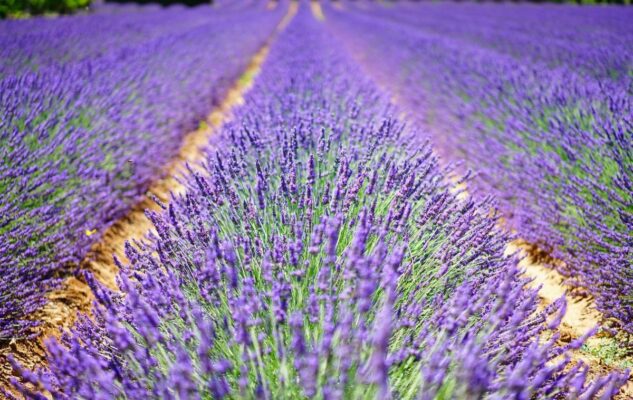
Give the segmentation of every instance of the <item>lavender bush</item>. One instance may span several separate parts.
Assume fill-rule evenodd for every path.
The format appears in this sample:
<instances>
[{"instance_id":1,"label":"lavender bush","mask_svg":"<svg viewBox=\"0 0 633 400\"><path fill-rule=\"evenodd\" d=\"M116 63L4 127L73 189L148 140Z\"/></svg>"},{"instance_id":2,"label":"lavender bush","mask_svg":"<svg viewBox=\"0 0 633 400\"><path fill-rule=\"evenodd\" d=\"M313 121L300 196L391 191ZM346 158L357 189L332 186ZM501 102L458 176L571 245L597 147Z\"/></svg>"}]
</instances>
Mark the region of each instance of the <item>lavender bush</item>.
<instances>
[{"instance_id":1,"label":"lavender bush","mask_svg":"<svg viewBox=\"0 0 633 400\"><path fill-rule=\"evenodd\" d=\"M430 5L416 8L371 9L357 13L330 12L329 25L365 60L365 64L382 82L393 90L418 122L430 130L437 148L449 160L464 160L464 166L479 171L471 190L496 195L509 228L516 230L521 238L537 245L565 263L556 267L569 278L568 283L594 296L598 307L606 318L616 319L626 331L633 332L633 237L633 109L631 104L633 35L630 24L631 10L527 6L483 7L448 5Z\"/></svg>"},{"instance_id":2,"label":"lavender bush","mask_svg":"<svg viewBox=\"0 0 633 400\"><path fill-rule=\"evenodd\" d=\"M0 285L0 342L23 338L32 333L28 316L43 304L45 294L83 258L89 248L112 222L121 217L146 191L150 182L160 174L162 166L178 151L183 135L195 128L220 99L281 18L281 9L273 12L254 6L240 13L205 13L201 15L176 9L120 16L82 16L53 21L5 21L0 24L2 54L11 62L2 63L0 85L0 194L0 262L3 276ZM167 20L173 21L173 25L159 23ZM35 22L39 29L29 31ZM55 38L44 44L43 39Z\"/></svg>"},{"instance_id":3,"label":"lavender bush","mask_svg":"<svg viewBox=\"0 0 633 400\"><path fill-rule=\"evenodd\" d=\"M276 43L244 105L235 111L234 122L224 127L210 149L203 170L193 169L186 179L189 189L158 213L147 211L157 230L146 243L127 244L128 265L121 265L120 292L113 293L92 281L98 300L94 319L84 317L73 331L50 343L49 368L34 372L22 371L24 384L15 384L28 399L47 392L58 398L419 398L592 398L598 394L610 399L626 377L616 374L589 380L587 366L570 362L568 351L580 346L582 339L560 347L555 330L565 309L561 302L536 313L536 292L525 288L514 259L502 255L508 237L497 228L490 201L459 200L445 183L445 173L428 145L391 116L396 112L382 93L375 88L304 8Z\"/></svg>"}]
</instances>

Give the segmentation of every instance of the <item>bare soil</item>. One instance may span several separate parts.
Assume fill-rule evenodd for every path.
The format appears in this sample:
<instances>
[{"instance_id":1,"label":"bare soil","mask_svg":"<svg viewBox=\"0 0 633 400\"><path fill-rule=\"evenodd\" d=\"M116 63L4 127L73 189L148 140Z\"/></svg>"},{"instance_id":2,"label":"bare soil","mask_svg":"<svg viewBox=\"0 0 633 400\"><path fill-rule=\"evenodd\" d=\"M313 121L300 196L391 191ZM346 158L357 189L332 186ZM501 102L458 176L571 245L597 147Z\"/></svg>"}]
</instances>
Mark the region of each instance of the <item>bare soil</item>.
<instances>
[{"instance_id":1,"label":"bare soil","mask_svg":"<svg viewBox=\"0 0 633 400\"><path fill-rule=\"evenodd\" d=\"M508 254L518 252L522 254L522 258L519 264L526 276L532 279L530 286L534 288L539 288L538 295L540 300L539 309L543 309L561 297L565 298L567 305L565 314L558 329L561 343L568 343L583 336L597 326L601 326L605 320L603 314L597 310L593 298L587 295L581 296L572 294L572 287L565 284L565 277L551 267L562 263L562 261L554 259L534 246L518 239L505 247ZM590 377L609 373L615 370L612 366L608 365L600 358L578 349L570 353L574 361L581 361L591 367ZM602 330L588 338L585 343L588 346L598 348L605 344L606 338L614 335L606 331ZM633 399L633 376L631 376L616 398L621 400L628 399Z\"/></svg>"},{"instance_id":2,"label":"bare soil","mask_svg":"<svg viewBox=\"0 0 633 400\"><path fill-rule=\"evenodd\" d=\"M325 20L325 16L322 9L320 2L314 0L310 2L310 6L312 14L316 20L320 21L324 21Z\"/></svg>"}]
</instances>

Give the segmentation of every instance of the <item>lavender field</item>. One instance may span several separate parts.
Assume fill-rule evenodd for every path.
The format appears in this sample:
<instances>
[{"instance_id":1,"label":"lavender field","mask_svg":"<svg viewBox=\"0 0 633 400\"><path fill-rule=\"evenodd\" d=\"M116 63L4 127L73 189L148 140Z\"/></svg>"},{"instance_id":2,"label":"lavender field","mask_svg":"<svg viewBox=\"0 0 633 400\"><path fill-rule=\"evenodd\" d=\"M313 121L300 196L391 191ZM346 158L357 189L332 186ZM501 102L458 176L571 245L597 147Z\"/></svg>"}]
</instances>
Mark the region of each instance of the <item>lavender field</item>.
<instances>
[{"instance_id":1,"label":"lavender field","mask_svg":"<svg viewBox=\"0 0 633 400\"><path fill-rule=\"evenodd\" d=\"M76 15L0 21L0 397L12 399L633 399L633 9L620 6L334 1L225 1L193 8L107 5Z\"/></svg>"}]
</instances>

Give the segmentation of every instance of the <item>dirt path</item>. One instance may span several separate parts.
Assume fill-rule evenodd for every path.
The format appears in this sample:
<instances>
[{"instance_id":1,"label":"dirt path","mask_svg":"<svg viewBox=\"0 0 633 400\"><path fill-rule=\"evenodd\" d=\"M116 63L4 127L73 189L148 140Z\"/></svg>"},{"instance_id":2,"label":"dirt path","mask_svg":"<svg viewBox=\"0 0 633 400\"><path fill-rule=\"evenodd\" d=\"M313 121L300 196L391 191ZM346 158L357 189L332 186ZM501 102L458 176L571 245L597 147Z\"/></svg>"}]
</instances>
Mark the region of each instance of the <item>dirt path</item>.
<instances>
[{"instance_id":1,"label":"dirt path","mask_svg":"<svg viewBox=\"0 0 633 400\"><path fill-rule=\"evenodd\" d=\"M310 0L310 7L312 14L316 20L320 21L324 21L325 20L325 16L322 9L320 2L316 0L312 0L311 2Z\"/></svg>"},{"instance_id":2,"label":"dirt path","mask_svg":"<svg viewBox=\"0 0 633 400\"><path fill-rule=\"evenodd\" d=\"M520 252L522 256L519 267L523 269L526 276L532 279L530 287L539 288L538 295L540 300L539 309L543 309L561 297L565 298L567 305L565 314L558 329L561 336L560 341L566 343L581 337L604 322L604 316L597 309L592 298L587 296L580 297L570 295L572 288L565 284L565 277L545 264L557 264L558 260L547 259L548 256L540 252L533 246L525 242L518 240L509 244L506 248L506 254ZM605 374L617 369L603 358L580 349L570 353L575 361L581 361L590 366L592 375ZM617 343L612 334L602 331L588 338L585 343L585 347L591 349L600 349ZM631 376L616 398L621 400L633 399L633 376Z\"/></svg>"},{"instance_id":3,"label":"dirt path","mask_svg":"<svg viewBox=\"0 0 633 400\"><path fill-rule=\"evenodd\" d=\"M81 264L80 270L89 270L103 283L111 288L116 288L116 280L117 268L114 263L114 255L124 262L128 261L124 253L125 242L142 241L153 228L151 222L145 215L145 209L159 209L151 199L153 195L165 203L169 202L172 193L182 193L185 188L176 178L186 171L186 164L195 165L201 161L205 155L204 148L209 141L210 136L230 118L231 110L244 102L243 96L252 86L275 38L286 28L298 10L298 3L291 2L286 14L258 52L254 55L241 75L227 93L221 104L210 113L200 128L186 135L178 153L164 169L164 178L158 180L151 185L145 198L133 207L130 212L107 229L100 241L95 244ZM87 284L78 278L72 277L66 280L60 289L49 294L49 302L33 317L43 323L38 329L38 339L11 342L7 348L0 349L0 387L9 388L9 376L15 375L6 359L7 354L11 354L24 366L31 368L43 365L45 358L44 340L51 335L58 336L61 328L68 328L72 326L79 312L89 313L93 302L94 296Z\"/></svg>"},{"instance_id":4,"label":"dirt path","mask_svg":"<svg viewBox=\"0 0 633 400\"><path fill-rule=\"evenodd\" d=\"M331 4L332 4L333 7L339 10L344 10L345 8L341 0L333 0Z\"/></svg>"},{"instance_id":5,"label":"dirt path","mask_svg":"<svg viewBox=\"0 0 633 400\"><path fill-rule=\"evenodd\" d=\"M525 270L525 275L533 280L530 286L535 288L540 287L539 296L542 306L549 305L564 296L567 302L566 312L559 329L564 341L579 338L600 324L603 319L602 314L598 311L590 298L575 298L568 294L570 288L564 284L565 278L555 270L544 265L540 262L535 254L536 250L528 244L520 241L516 241L509 244L506 249L507 253L522 252L523 258L518 265Z\"/></svg>"}]
</instances>

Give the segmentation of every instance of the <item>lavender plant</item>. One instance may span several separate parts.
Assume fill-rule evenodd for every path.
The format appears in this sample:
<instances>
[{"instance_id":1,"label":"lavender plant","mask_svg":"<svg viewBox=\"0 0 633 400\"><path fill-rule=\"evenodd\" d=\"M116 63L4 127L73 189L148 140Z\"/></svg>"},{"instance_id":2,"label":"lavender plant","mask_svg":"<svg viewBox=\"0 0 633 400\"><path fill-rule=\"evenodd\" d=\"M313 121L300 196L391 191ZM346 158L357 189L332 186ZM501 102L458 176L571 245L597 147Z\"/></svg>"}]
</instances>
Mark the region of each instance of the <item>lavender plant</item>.
<instances>
[{"instance_id":1,"label":"lavender plant","mask_svg":"<svg viewBox=\"0 0 633 400\"><path fill-rule=\"evenodd\" d=\"M147 211L156 229L146 243L129 243L125 249L130 265L121 265L120 292L110 292L92 280L98 299L94 319L84 317L72 332L49 344L49 368L34 372L22 370L24 383L13 382L28 399L47 392L58 398L493 398L591 398L598 393L609 399L627 377L615 374L589 381L585 364L570 362L568 351L578 347L583 339L560 347L555 332L565 307L560 303L538 313L536 293L525 288L514 259L502 255L508 237L497 228L490 201L459 200L445 183L445 175L429 146L391 116L396 111L382 92L378 92L304 8L274 46L251 92L213 142L203 169L192 168L186 179L188 192L175 198L159 213Z\"/></svg>"},{"instance_id":2,"label":"lavender plant","mask_svg":"<svg viewBox=\"0 0 633 400\"><path fill-rule=\"evenodd\" d=\"M517 231L522 238L542 248L565 263L556 266L579 291L593 295L601 312L628 332L633 332L632 274L633 168L633 109L631 105L631 28L623 22L630 18L630 10L571 10L546 7L485 7L481 9L448 5L370 10L354 14L331 11L330 25L357 53L364 54L366 67L397 93L403 103L421 125L429 129L438 149L448 160L464 160L464 166L479 172L471 188L473 192L492 193L498 200L508 227ZM535 28L531 22L539 17L544 21ZM496 20L506 29L497 31Z\"/></svg>"},{"instance_id":3,"label":"lavender plant","mask_svg":"<svg viewBox=\"0 0 633 400\"><path fill-rule=\"evenodd\" d=\"M0 283L0 342L4 344L34 334L30 315L43 305L47 292L58 285L61 278L72 273L89 248L112 222L124 215L145 192L150 182L158 177L164 164L177 153L183 136L196 127L223 95L270 33L281 16L281 9L269 12L255 6L238 14L233 12L198 15L176 9L128 15L71 17L58 21L39 21L39 32L27 33L33 22L3 21L0 25L2 54L8 56L8 63L2 63L0 85L0 261L3 277ZM111 23L110 30L103 30L104 41L93 31ZM162 24L162 29L153 25L168 18L174 25ZM42 46L41 40L52 36L56 39ZM81 37L76 48L72 44L77 36Z\"/></svg>"}]
</instances>

